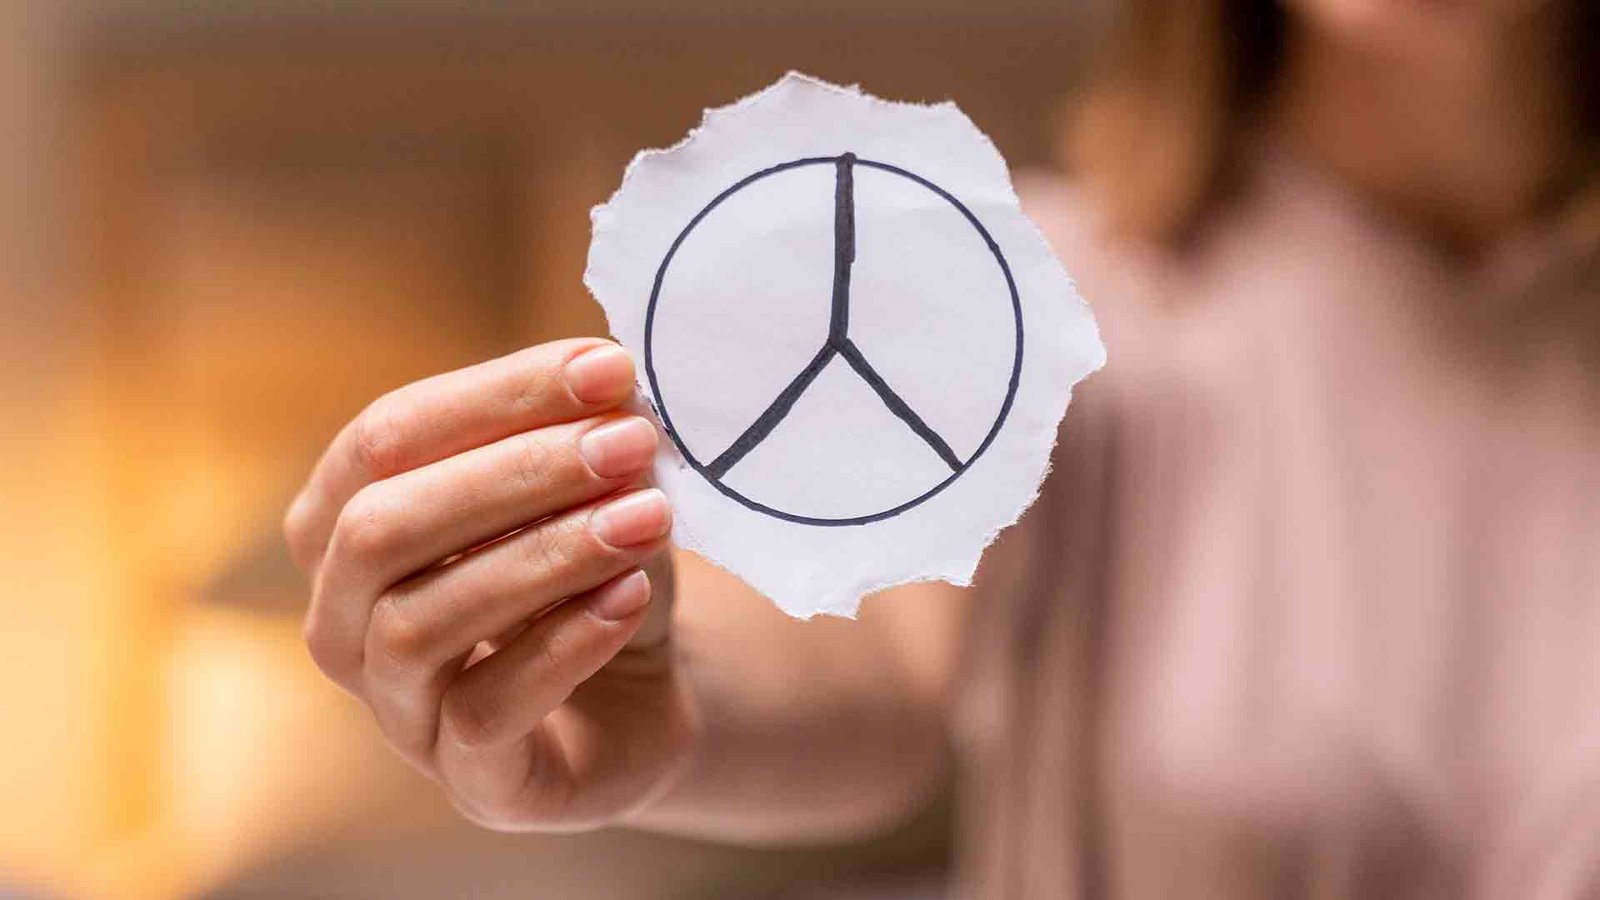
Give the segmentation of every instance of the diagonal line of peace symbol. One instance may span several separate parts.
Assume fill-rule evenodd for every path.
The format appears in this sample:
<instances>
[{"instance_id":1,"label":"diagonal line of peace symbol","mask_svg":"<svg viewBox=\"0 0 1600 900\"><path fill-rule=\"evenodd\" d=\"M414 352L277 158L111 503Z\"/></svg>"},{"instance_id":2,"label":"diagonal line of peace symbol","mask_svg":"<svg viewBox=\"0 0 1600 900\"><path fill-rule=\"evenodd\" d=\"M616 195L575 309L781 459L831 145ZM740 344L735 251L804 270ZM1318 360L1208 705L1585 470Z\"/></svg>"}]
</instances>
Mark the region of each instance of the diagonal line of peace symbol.
<instances>
[{"instance_id":1,"label":"diagonal line of peace symbol","mask_svg":"<svg viewBox=\"0 0 1600 900\"><path fill-rule=\"evenodd\" d=\"M1023 331L1020 300L1010 268L993 238L967 207L943 189L920 176L885 163L861 159L849 152L836 157L812 157L781 164L747 177L718 196L691 220L674 242L657 272L645 324L645 368L663 425L687 462L724 494L750 508L781 519L810 525L857 525L883 520L912 508L940 492L971 466L994 441L1014 402L1021 376ZM769 405L723 452L709 463L701 463L689 451L673 427L663 399L654 365L652 342L656 306L668 265L686 236L709 212L734 192L759 179L796 167L829 163L835 167L834 266L829 332L818 352ZM1006 394L1000 412L976 451L963 461L948 444L884 379L849 336L851 271L856 255L854 173L858 164L905 177L930 190L954 206L978 232L999 265L1008 287L1015 324L1015 353ZM841 359L874 391L886 408L932 449L951 470L951 475L918 497L887 510L865 516L826 518L796 515L751 500L725 484L722 479L738 463L772 434L823 370L836 358Z\"/></svg>"}]
</instances>

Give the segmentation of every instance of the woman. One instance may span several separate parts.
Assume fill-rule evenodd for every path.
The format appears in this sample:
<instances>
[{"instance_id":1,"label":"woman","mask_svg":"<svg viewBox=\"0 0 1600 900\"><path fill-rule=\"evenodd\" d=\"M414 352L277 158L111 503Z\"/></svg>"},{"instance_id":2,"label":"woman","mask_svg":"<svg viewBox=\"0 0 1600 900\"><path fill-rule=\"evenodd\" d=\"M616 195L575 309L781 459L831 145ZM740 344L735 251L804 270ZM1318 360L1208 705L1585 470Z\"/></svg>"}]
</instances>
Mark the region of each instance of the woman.
<instances>
[{"instance_id":1,"label":"woman","mask_svg":"<svg viewBox=\"0 0 1600 900\"><path fill-rule=\"evenodd\" d=\"M379 400L337 437L287 516L289 543L316 583L306 638L321 668L368 703L389 740L475 820L502 829L573 829L620 823L744 841L836 837L875 827L909 810L942 775L950 742L966 760L963 869L973 895L991 897L1580 897L1600 886L1600 564L1600 224L1594 195L1600 20L1585 1L1147 0L1126 5L1106 76L1079 124L1079 181L1030 185L1030 204L1101 317L1112 364L1079 392L1044 497L986 558L976 598L944 586L907 587L869 603L859 622L788 622L728 576L665 549L671 515L660 493L637 486L656 448L653 428L619 410L634 381L627 355L600 339L557 342L410 386Z\"/></svg>"}]
</instances>

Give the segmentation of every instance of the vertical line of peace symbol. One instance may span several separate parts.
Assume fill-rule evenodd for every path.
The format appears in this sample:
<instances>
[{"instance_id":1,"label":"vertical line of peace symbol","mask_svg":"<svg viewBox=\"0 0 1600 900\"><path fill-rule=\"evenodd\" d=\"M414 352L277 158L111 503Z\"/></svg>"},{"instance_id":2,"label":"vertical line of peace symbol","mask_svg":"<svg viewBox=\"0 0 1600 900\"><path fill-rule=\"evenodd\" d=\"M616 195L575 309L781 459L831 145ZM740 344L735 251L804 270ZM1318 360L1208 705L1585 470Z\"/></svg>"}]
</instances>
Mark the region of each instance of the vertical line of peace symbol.
<instances>
[{"instance_id":1,"label":"vertical line of peace symbol","mask_svg":"<svg viewBox=\"0 0 1600 900\"><path fill-rule=\"evenodd\" d=\"M656 273L646 312L644 351L646 373L654 407L666 431L687 464L723 494L750 509L791 523L821 526L867 525L896 516L934 497L967 471L993 443L1009 414L1018 391L1022 368L1024 331L1020 297L1010 267L998 244L976 216L949 192L921 176L891 164L860 158L850 151L837 156L809 157L778 164L747 176L717 195L689 221L671 244ZM691 452L672 423L655 368L653 345L655 318L662 286L672 259L693 229L729 196L759 180L789 170L812 165L832 165L835 171L834 236L834 270L828 335L814 357L735 440L710 463L703 463ZM954 207L979 234L1001 270L1009 293L1014 323L1015 352L1005 396L997 417L974 452L963 460L880 375L849 336L850 277L856 254L854 175L856 167L867 167L905 178L929 190ZM888 410L922 440L951 470L951 474L922 494L889 509L866 515L832 518L800 515L780 510L754 500L723 483L724 475L772 433L819 375L836 358L843 359L876 394Z\"/></svg>"}]
</instances>

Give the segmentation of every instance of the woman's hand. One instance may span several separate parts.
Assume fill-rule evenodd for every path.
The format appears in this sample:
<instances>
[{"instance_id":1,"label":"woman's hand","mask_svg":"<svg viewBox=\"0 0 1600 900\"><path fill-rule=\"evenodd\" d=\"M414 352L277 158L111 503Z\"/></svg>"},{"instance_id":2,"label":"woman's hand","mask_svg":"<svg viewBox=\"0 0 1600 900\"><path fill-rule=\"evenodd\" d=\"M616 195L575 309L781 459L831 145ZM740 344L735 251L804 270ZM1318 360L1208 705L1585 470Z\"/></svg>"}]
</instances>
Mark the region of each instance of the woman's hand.
<instances>
[{"instance_id":1,"label":"woman's hand","mask_svg":"<svg viewBox=\"0 0 1600 900\"><path fill-rule=\"evenodd\" d=\"M285 531L293 555L315 584L304 631L312 656L325 674L367 703L388 740L408 761L438 781L467 817L498 830L595 827L622 818L665 790L690 757L698 729L688 689L667 642L674 574L666 551L672 515L661 492L642 486L658 442L650 422L617 409L631 395L635 376L628 355L609 341L582 339L550 343L404 387L376 401L338 434L286 515Z\"/></svg>"}]
</instances>

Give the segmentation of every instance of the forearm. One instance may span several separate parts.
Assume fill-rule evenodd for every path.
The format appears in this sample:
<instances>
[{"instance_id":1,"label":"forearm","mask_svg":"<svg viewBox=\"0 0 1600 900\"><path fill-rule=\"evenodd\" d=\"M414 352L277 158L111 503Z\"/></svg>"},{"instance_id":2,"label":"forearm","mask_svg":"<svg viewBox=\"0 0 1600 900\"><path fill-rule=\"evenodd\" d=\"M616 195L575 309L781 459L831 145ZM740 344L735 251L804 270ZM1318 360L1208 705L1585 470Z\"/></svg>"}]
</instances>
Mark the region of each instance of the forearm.
<instances>
[{"instance_id":1,"label":"forearm","mask_svg":"<svg viewBox=\"0 0 1600 900\"><path fill-rule=\"evenodd\" d=\"M732 578L697 561L685 559L679 567L678 645L700 709L701 733L691 765L671 789L634 819L639 826L730 841L761 842L839 839L883 827L909 814L940 782L948 761L945 706L961 597L949 589L921 587L870 600L859 620L791 621Z\"/></svg>"}]
</instances>

